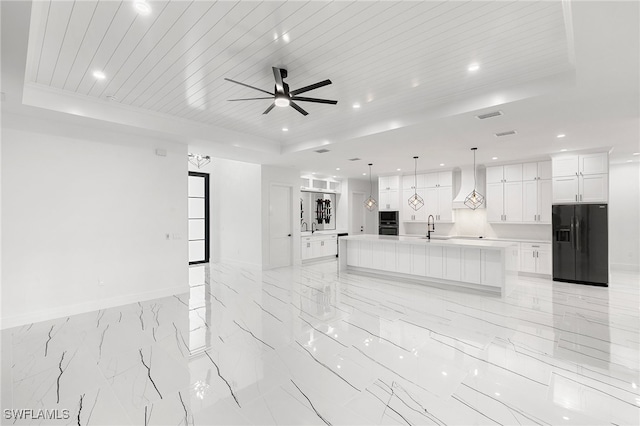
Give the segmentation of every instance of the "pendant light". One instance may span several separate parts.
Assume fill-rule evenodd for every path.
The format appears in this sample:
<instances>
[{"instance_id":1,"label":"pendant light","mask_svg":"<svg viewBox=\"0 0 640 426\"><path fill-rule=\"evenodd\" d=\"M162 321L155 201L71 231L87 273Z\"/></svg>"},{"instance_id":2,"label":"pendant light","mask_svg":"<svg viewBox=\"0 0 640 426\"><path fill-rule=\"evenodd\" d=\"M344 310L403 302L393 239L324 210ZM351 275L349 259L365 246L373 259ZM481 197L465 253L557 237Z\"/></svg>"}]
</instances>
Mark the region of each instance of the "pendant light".
<instances>
[{"instance_id":1,"label":"pendant light","mask_svg":"<svg viewBox=\"0 0 640 426\"><path fill-rule=\"evenodd\" d=\"M472 192L465 198L464 204L470 209L474 210L480 207L484 202L484 196L478 192L477 193L476 186L477 182L476 181L476 160L475 151L477 150L477 146L471 149L474 154L473 170L474 176L474 188Z\"/></svg>"},{"instance_id":2,"label":"pendant light","mask_svg":"<svg viewBox=\"0 0 640 426\"><path fill-rule=\"evenodd\" d=\"M373 198L372 193L372 186L371 169L372 163L368 163L369 168L369 172L370 188L370 193L369 197L364 203L365 207L370 211L374 210L377 204L377 201Z\"/></svg>"},{"instance_id":3,"label":"pendant light","mask_svg":"<svg viewBox=\"0 0 640 426\"><path fill-rule=\"evenodd\" d=\"M418 156L414 156L414 194L408 199L408 203L411 208L417 211L424 205L423 199L417 193L417 162Z\"/></svg>"},{"instance_id":4,"label":"pendant light","mask_svg":"<svg viewBox=\"0 0 640 426\"><path fill-rule=\"evenodd\" d=\"M198 168L200 168L207 164L211 162L211 157L207 155L205 155L189 153L188 156L188 161L192 164Z\"/></svg>"}]
</instances>

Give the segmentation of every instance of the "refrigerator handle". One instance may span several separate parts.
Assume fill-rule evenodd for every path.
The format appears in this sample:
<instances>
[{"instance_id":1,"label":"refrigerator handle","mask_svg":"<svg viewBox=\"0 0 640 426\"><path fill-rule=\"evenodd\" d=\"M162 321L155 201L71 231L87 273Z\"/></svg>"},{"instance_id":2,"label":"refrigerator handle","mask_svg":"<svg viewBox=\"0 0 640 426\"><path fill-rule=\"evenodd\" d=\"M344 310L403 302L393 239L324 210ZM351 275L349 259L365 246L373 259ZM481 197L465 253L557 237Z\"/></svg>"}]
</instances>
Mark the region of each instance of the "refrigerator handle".
<instances>
[{"instance_id":1,"label":"refrigerator handle","mask_svg":"<svg viewBox=\"0 0 640 426\"><path fill-rule=\"evenodd\" d=\"M580 222L579 218L576 218L575 232L576 236L576 249L577 251L581 251L580 236Z\"/></svg>"},{"instance_id":2,"label":"refrigerator handle","mask_svg":"<svg viewBox=\"0 0 640 426\"><path fill-rule=\"evenodd\" d=\"M570 227L570 231L571 247L574 249L576 249L575 223L575 218L573 215L571 218Z\"/></svg>"}]
</instances>

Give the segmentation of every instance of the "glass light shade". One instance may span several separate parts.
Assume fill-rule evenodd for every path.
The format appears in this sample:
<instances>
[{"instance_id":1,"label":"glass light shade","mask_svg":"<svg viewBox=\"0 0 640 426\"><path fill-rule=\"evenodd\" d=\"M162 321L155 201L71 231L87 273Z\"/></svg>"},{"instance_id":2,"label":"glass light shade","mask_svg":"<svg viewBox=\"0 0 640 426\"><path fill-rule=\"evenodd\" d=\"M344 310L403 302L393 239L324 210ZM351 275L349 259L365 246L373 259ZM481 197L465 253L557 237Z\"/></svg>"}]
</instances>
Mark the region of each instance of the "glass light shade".
<instances>
[{"instance_id":1,"label":"glass light shade","mask_svg":"<svg viewBox=\"0 0 640 426\"><path fill-rule=\"evenodd\" d=\"M370 211L373 211L375 208L377 204L377 201L370 195L368 199L364 202L365 207Z\"/></svg>"},{"instance_id":2,"label":"glass light shade","mask_svg":"<svg viewBox=\"0 0 640 426\"><path fill-rule=\"evenodd\" d=\"M200 168L209 163L210 163L211 159L209 155L205 156L200 154L195 154L189 153L188 156L188 161L195 166L199 168Z\"/></svg>"},{"instance_id":3,"label":"glass light shade","mask_svg":"<svg viewBox=\"0 0 640 426\"><path fill-rule=\"evenodd\" d=\"M281 95L276 97L274 102L276 106L281 107L286 107L290 105L290 100L288 97Z\"/></svg>"},{"instance_id":4,"label":"glass light shade","mask_svg":"<svg viewBox=\"0 0 640 426\"><path fill-rule=\"evenodd\" d=\"M408 203L411 208L417 211L418 210L424 205L424 202L422 198L416 193L415 193L408 199Z\"/></svg>"},{"instance_id":5,"label":"glass light shade","mask_svg":"<svg viewBox=\"0 0 640 426\"><path fill-rule=\"evenodd\" d=\"M483 195L479 193L474 189L465 199L464 204L469 208L473 210L474 210L480 207L484 202L484 197Z\"/></svg>"}]
</instances>

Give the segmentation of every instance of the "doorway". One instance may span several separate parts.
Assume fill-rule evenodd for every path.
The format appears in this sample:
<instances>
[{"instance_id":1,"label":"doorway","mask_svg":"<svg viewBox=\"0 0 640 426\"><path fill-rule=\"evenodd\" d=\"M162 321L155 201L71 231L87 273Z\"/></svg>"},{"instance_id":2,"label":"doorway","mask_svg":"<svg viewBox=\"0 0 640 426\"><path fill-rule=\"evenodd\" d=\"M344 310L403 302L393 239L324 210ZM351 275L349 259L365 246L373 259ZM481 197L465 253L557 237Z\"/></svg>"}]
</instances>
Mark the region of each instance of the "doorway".
<instances>
[{"instance_id":1,"label":"doorway","mask_svg":"<svg viewBox=\"0 0 640 426\"><path fill-rule=\"evenodd\" d=\"M349 230L349 235L357 235L365 233L365 209L364 205L365 199L365 193L361 192L351 192L351 215L350 222L351 226Z\"/></svg>"},{"instance_id":2,"label":"doorway","mask_svg":"<svg viewBox=\"0 0 640 426\"><path fill-rule=\"evenodd\" d=\"M269 267L274 268L292 265L292 187L283 185L272 184L270 188L269 215Z\"/></svg>"},{"instance_id":3,"label":"doorway","mask_svg":"<svg viewBox=\"0 0 640 426\"><path fill-rule=\"evenodd\" d=\"M210 229L209 206L209 174L197 172L189 172L188 183L188 235L189 257L189 265L205 263L209 263L210 253Z\"/></svg>"}]
</instances>

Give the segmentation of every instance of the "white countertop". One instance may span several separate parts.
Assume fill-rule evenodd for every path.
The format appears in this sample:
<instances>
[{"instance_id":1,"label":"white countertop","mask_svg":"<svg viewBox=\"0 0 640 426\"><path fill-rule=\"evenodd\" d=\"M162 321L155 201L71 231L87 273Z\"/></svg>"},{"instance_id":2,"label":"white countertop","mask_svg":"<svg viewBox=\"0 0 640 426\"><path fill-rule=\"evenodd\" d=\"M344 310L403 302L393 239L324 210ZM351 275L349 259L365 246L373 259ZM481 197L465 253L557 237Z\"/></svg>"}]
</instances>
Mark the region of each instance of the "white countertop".
<instances>
[{"instance_id":1,"label":"white countertop","mask_svg":"<svg viewBox=\"0 0 640 426\"><path fill-rule=\"evenodd\" d=\"M336 235L339 233L345 233L348 231L344 230L317 230L319 231L314 231L313 233L310 231L302 231L300 236L304 237L320 235Z\"/></svg>"},{"instance_id":2,"label":"white countertop","mask_svg":"<svg viewBox=\"0 0 640 426\"><path fill-rule=\"evenodd\" d=\"M346 236L341 238L341 240L372 241L381 241L398 242L411 245L420 245L427 244L441 246L452 246L501 249L511 247L516 243L509 241L499 241L480 239L460 239L456 238L442 239L434 239L429 240L424 237L402 236L392 236L365 234L367 235Z\"/></svg>"},{"instance_id":3,"label":"white countertop","mask_svg":"<svg viewBox=\"0 0 640 426\"><path fill-rule=\"evenodd\" d=\"M509 238L487 237L480 238L477 236L445 236L436 234L432 234L432 239L439 239L448 240L452 239L475 240L502 241L509 242L541 243L542 244L546 243L550 244L552 240L541 240L526 238ZM424 237L424 235L420 234L407 234L402 236L417 238Z\"/></svg>"}]
</instances>

